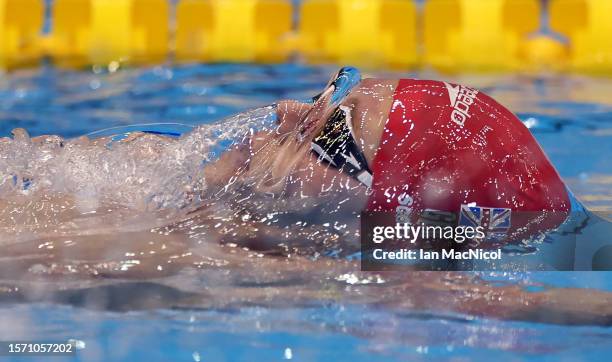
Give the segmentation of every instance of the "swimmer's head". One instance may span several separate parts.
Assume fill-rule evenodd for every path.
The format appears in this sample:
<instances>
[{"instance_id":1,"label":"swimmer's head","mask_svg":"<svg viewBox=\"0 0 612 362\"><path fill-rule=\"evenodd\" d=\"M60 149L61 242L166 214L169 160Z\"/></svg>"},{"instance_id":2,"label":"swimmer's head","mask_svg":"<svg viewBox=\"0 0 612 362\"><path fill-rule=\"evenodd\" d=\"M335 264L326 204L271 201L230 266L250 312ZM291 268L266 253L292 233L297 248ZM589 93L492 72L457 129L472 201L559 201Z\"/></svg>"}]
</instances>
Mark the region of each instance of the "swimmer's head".
<instances>
[{"instance_id":1,"label":"swimmer's head","mask_svg":"<svg viewBox=\"0 0 612 362\"><path fill-rule=\"evenodd\" d=\"M310 152L311 142L322 130L328 120L342 101L347 97L353 88L359 84L360 74L355 68L345 67L332 77L323 92L313 98L313 103L306 103L295 101L280 101L276 107L276 118L279 125L274 132L256 135L252 140L252 162L256 164L259 171L266 174L257 185L263 191L275 192L282 188L286 177Z\"/></svg>"}]
</instances>

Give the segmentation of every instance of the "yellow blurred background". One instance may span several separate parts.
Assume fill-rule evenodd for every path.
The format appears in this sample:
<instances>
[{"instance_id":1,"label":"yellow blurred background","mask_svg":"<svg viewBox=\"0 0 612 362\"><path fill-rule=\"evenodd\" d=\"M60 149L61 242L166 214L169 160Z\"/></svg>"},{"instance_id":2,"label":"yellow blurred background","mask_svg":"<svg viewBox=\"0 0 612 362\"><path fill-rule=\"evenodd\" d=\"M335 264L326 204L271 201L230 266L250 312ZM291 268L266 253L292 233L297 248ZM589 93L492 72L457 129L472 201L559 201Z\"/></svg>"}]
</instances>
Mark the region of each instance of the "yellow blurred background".
<instances>
[{"instance_id":1,"label":"yellow blurred background","mask_svg":"<svg viewBox=\"0 0 612 362\"><path fill-rule=\"evenodd\" d=\"M0 68L7 69L37 65L45 58L62 67L81 67L93 64L155 64L171 62L256 62L271 63L300 60L313 64L351 64L368 68L407 69L431 68L447 72L568 72L612 74L612 23L608 19L612 11L612 1L604 0L263 0L0 0Z\"/></svg>"}]
</instances>

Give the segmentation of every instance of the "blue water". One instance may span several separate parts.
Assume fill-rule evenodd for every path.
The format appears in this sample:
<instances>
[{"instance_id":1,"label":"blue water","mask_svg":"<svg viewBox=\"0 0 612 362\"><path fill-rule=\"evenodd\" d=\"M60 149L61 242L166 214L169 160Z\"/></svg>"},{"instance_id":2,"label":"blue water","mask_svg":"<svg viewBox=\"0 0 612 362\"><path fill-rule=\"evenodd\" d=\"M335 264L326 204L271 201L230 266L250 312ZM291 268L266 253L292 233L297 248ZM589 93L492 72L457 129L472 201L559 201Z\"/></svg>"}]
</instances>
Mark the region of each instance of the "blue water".
<instances>
[{"instance_id":1,"label":"blue water","mask_svg":"<svg viewBox=\"0 0 612 362\"><path fill-rule=\"evenodd\" d=\"M521 360L540 361L577 360L608 360L612 349L612 328L585 326L561 326L480 318L462 315L406 313L365 306L331 298L301 306L249 306L197 309L160 309L126 312L100 311L54 304L0 304L0 340L28 339L33 340L76 338L85 342L86 348L80 351L76 360L85 361L134 360L169 361L230 361L277 360L318 361L341 360L361 361L382 360ZM285 64L269 66L239 65L192 65L109 71L103 68L81 71L65 71L48 67L20 71L0 77L0 136L7 136L14 127L25 127L31 135L52 134L73 137L104 128L137 123L178 122L192 125L209 122L237 112L283 99L307 99L321 90L334 68ZM410 76L443 79L468 84L484 90L514 111L531 129L568 185L588 208L608 213L612 210L612 97L612 80L569 76L526 77L502 76L443 77L437 74L387 73L369 74L389 77ZM549 272L545 273L480 273L482 277L501 284L516 285L542 283L549 286L588 288L612 291L612 273Z\"/></svg>"}]
</instances>

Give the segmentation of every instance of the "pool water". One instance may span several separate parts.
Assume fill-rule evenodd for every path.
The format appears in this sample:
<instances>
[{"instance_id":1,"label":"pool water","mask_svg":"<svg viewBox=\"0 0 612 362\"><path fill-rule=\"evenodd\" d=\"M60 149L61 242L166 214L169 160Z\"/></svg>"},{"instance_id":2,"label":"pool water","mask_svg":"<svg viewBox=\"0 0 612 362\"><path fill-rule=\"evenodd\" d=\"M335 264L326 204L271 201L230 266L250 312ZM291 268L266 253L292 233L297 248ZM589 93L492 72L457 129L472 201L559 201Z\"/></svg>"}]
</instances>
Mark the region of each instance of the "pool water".
<instances>
[{"instance_id":1,"label":"pool water","mask_svg":"<svg viewBox=\"0 0 612 362\"><path fill-rule=\"evenodd\" d=\"M607 360L612 349L612 327L564 326L491 319L433 311L427 313L398 310L375 304L362 304L342 299L338 290L312 291L323 284L307 278L332 278L337 289L366 288L341 277L347 271L331 268L326 274L300 275L299 271L280 274L267 303L219 303L219 297L211 298L211 304L194 307L185 302L191 292L224 292L213 287L231 277L236 288L245 287L238 282L253 283L245 290L257 293L271 287L248 273L232 275L191 272L139 283L131 281L127 290L108 291L123 281L119 278L105 281L84 295L69 295L57 299L55 303L22 303L0 299L0 340L61 340L73 338L86 343L75 360L90 361L130 360L224 361L281 360L313 361L344 360L358 361L387 360L451 359L464 360L478 359L551 361L566 360ZM284 64L267 66L221 64L123 69L97 67L86 71L68 71L47 67L20 71L0 76L0 137L8 136L13 128L23 127L32 135L52 134L74 137L104 128L138 123L175 122L193 125L207 123L244 110L284 99L307 99L320 91L336 68ZM467 84L485 91L517 114L532 131L570 188L587 207L608 216L612 211L612 89L612 79L571 76L446 76L425 72L420 73L366 72L365 76L434 78ZM476 275L500 284L590 288L612 292L612 272L593 272L483 273ZM102 298L109 293L117 300L91 309L91 298ZM301 293L321 296L307 299L293 298ZM8 283L0 274L0 290Z\"/></svg>"}]
</instances>

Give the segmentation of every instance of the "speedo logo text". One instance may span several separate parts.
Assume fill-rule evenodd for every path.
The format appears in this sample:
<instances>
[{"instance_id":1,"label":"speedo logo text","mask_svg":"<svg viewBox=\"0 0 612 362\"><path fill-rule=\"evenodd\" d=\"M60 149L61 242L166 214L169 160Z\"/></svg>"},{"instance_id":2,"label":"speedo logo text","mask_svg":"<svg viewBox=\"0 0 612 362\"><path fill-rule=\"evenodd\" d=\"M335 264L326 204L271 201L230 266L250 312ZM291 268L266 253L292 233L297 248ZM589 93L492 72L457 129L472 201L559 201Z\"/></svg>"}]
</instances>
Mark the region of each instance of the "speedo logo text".
<instances>
[{"instance_id":1,"label":"speedo logo text","mask_svg":"<svg viewBox=\"0 0 612 362\"><path fill-rule=\"evenodd\" d=\"M470 112L469 114L470 106L474 103L476 96L477 98L478 91L474 89L460 85L454 86L444 81L444 83L448 91L451 106L453 110L451 114L451 121L463 127L465 123L470 117Z\"/></svg>"}]
</instances>

